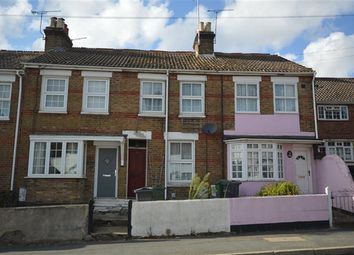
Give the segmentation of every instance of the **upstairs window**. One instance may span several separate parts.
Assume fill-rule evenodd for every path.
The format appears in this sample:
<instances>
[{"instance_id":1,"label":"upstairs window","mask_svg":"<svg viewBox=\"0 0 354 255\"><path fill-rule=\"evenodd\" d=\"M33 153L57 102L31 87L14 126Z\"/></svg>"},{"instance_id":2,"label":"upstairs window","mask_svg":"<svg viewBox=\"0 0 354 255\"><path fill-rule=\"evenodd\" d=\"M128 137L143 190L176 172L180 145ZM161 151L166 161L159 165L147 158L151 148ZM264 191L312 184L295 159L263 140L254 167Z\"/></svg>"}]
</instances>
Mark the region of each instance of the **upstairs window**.
<instances>
[{"instance_id":1,"label":"upstairs window","mask_svg":"<svg viewBox=\"0 0 354 255\"><path fill-rule=\"evenodd\" d=\"M261 81L261 77L251 77L235 76L233 79L235 83L235 98L236 112L241 113L260 113L259 104L259 82Z\"/></svg>"},{"instance_id":2,"label":"upstairs window","mask_svg":"<svg viewBox=\"0 0 354 255\"><path fill-rule=\"evenodd\" d=\"M11 93L11 84L1 83L0 84L0 120L7 120L9 119L10 111Z\"/></svg>"},{"instance_id":3,"label":"upstairs window","mask_svg":"<svg viewBox=\"0 0 354 255\"><path fill-rule=\"evenodd\" d=\"M294 77L272 77L273 86L274 102L274 108L276 113L297 113L298 111L298 105L297 86L298 78Z\"/></svg>"},{"instance_id":4,"label":"upstairs window","mask_svg":"<svg viewBox=\"0 0 354 255\"><path fill-rule=\"evenodd\" d=\"M104 113L108 114L109 96L109 80L107 79L103 79L85 78L84 81L83 107L83 113Z\"/></svg>"},{"instance_id":5,"label":"upstairs window","mask_svg":"<svg viewBox=\"0 0 354 255\"><path fill-rule=\"evenodd\" d=\"M349 119L348 112L348 107L346 106L332 106L320 105L317 107L318 113L318 119L321 120L347 120Z\"/></svg>"},{"instance_id":6,"label":"upstairs window","mask_svg":"<svg viewBox=\"0 0 354 255\"><path fill-rule=\"evenodd\" d=\"M180 99L180 112L182 116L204 116L204 83L190 82L182 82L181 84Z\"/></svg>"},{"instance_id":7,"label":"upstairs window","mask_svg":"<svg viewBox=\"0 0 354 255\"><path fill-rule=\"evenodd\" d=\"M164 96L165 94L164 87L165 89L164 82L158 81L141 81L140 100L140 113L146 114L159 115L163 115L164 113Z\"/></svg>"},{"instance_id":8,"label":"upstairs window","mask_svg":"<svg viewBox=\"0 0 354 255\"><path fill-rule=\"evenodd\" d=\"M42 83L41 104L41 111L48 112L67 112L67 104L68 82L68 78L52 77L43 77Z\"/></svg>"}]
</instances>

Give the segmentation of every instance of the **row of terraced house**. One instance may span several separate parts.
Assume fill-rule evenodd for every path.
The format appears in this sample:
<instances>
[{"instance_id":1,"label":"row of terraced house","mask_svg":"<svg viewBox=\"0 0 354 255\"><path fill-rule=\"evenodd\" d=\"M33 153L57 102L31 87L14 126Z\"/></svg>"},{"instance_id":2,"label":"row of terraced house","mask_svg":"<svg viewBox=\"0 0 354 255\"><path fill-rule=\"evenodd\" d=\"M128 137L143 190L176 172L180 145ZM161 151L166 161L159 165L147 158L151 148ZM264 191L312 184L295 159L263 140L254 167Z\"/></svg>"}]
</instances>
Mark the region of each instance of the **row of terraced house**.
<instances>
[{"instance_id":1,"label":"row of terraced house","mask_svg":"<svg viewBox=\"0 0 354 255\"><path fill-rule=\"evenodd\" d=\"M297 184L303 193L324 193L318 187L316 179L318 168L316 162L326 154L338 154L352 171L354 163L354 78L315 78L315 71L276 55L214 52L214 34L210 29L210 23L201 23L196 35L192 51L183 52L119 49L74 48L68 34L68 28L62 19L51 18L51 23L45 30L45 52L10 51L0 50L0 191L10 190L20 195L21 199L31 204L50 203L75 203L86 202L93 198L129 198L135 196L134 190L141 187L159 185L164 186L166 199L187 197L189 184L195 174L211 173L211 184L222 179L243 181L240 187L240 196L254 196L264 184L287 179Z\"/></svg>"}]
</instances>

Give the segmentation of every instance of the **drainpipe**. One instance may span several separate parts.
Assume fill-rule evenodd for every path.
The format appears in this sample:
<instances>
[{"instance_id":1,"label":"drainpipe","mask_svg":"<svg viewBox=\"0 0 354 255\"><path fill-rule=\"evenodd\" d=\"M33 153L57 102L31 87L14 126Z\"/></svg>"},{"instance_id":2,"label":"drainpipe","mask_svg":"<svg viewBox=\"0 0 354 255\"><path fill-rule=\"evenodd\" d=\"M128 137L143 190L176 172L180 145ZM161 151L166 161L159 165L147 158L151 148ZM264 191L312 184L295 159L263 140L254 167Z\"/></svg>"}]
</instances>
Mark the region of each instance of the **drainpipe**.
<instances>
[{"instance_id":1,"label":"drainpipe","mask_svg":"<svg viewBox=\"0 0 354 255\"><path fill-rule=\"evenodd\" d=\"M12 191L14 190L15 170L16 165L17 149L18 136L19 126L20 114L22 95L22 79L23 71L18 71L17 69L16 74L19 78L19 85L18 102L17 109L16 122L15 133L14 142L13 155L12 164L11 181L10 190Z\"/></svg>"},{"instance_id":2,"label":"drainpipe","mask_svg":"<svg viewBox=\"0 0 354 255\"><path fill-rule=\"evenodd\" d=\"M314 114L315 130L315 136L317 140L318 138L318 132L317 115L317 111L315 97L315 82L316 72L314 72L313 75L312 83L312 87L313 95L312 93L313 99L313 104Z\"/></svg>"},{"instance_id":3,"label":"drainpipe","mask_svg":"<svg viewBox=\"0 0 354 255\"><path fill-rule=\"evenodd\" d=\"M164 195L166 201L167 199L167 193L168 167L168 121L169 107L168 109L169 101L169 70L166 70L166 77L165 102L165 130L164 134L165 140L165 179Z\"/></svg>"},{"instance_id":4,"label":"drainpipe","mask_svg":"<svg viewBox=\"0 0 354 255\"><path fill-rule=\"evenodd\" d=\"M224 78L222 74L221 77L221 92L221 129L222 134L221 145L222 159L221 163L222 173L222 179L225 179L225 168L224 170L225 164L224 165L225 158L224 141Z\"/></svg>"}]
</instances>

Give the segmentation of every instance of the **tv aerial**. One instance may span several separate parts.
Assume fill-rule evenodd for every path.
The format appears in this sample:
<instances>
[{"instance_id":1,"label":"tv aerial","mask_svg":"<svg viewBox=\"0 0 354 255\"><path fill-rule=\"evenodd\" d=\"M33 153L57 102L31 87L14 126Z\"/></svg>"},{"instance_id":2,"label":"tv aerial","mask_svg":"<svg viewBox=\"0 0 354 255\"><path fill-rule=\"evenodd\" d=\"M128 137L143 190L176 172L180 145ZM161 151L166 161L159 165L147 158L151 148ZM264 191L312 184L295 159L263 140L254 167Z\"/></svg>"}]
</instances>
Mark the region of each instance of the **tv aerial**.
<instances>
[{"instance_id":1,"label":"tv aerial","mask_svg":"<svg viewBox=\"0 0 354 255\"><path fill-rule=\"evenodd\" d=\"M33 10L30 12L34 15L40 16L40 25L39 32L41 33L43 41L45 38L45 36L43 32L42 31L42 25L43 15L54 12L60 12L60 10L50 10L52 11L45 10L35 11L37 10Z\"/></svg>"},{"instance_id":2,"label":"tv aerial","mask_svg":"<svg viewBox=\"0 0 354 255\"><path fill-rule=\"evenodd\" d=\"M216 44L216 40L217 28L217 24L218 14L221 12L232 11L235 9L209 9L208 12L213 12L215 15L215 33L214 44Z\"/></svg>"}]
</instances>

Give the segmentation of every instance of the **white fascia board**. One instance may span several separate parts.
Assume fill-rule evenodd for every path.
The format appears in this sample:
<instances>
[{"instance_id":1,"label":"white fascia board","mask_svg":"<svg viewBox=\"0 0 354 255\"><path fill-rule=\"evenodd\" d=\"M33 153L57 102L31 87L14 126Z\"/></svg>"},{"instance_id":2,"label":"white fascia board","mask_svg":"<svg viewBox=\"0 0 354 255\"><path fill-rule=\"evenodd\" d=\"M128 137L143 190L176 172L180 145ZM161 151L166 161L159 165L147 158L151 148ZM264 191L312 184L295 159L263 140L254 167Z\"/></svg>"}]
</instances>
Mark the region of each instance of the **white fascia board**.
<instances>
[{"instance_id":1,"label":"white fascia board","mask_svg":"<svg viewBox=\"0 0 354 255\"><path fill-rule=\"evenodd\" d=\"M291 83L295 84L299 82L299 77L273 77L272 75L271 80L274 83Z\"/></svg>"},{"instance_id":2,"label":"white fascia board","mask_svg":"<svg viewBox=\"0 0 354 255\"><path fill-rule=\"evenodd\" d=\"M112 76L112 72L106 72L90 71L82 71L81 74L81 76L86 77L94 77L107 78L111 78Z\"/></svg>"},{"instance_id":3,"label":"white fascia board","mask_svg":"<svg viewBox=\"0 0 354 255\"><path fill-rule=\"evenodd\" d=\"M100 141L115 142L113 141L120 142L124 142L124 136L90 136L82 135L84 136L76 135L30 135L30 141L34 140L37 141Z\"/></svg>"},{"instance_id":4,"label":"white fascia board","mask_svg":"<svg viewBox=\"0 0 354 255\"><path fill-rule=\"evenodd\" d=\"M72 72L69 70L59 70L47 69L43 69L41 70L40 71L40 75L55 76L71 76Z\"/></svg>"},{"instance_id":5,"label":"white fascia board","mask_svg":"<svg viewBox=\"0 0 354 255\"><path fill-rule=\"evenodd\" d=\"M16 75L10 74L0 74L0 82L15 82L16 79Z\"/></svg>"},{"instance_id":6,"label":"white fascia board","mask_svg":"<svg viewBox=\"0 0 354 255\"><path fill-rule=\"evenodd\" d=\"M147 73L138 73L138 79L142 79L155 80L165 80L167 79L167 75L163 74L159 74Z\"/></svg>"},{"instance_id":7,"label":"white fascia board","mask_svg":"<svg viewBox=\"0 0 354 255\"><path fill-rule=\"evenodd\" d=\"M192 133L174 132L168 132L168 140L192 140L194 141L199 140L199 134L197 133ZM165 138L166 140L166 136L165 134Z\"/></svg>"},{"instance_id":8,"label":"white fascia board","mask_svg":"<svg viewBox=\"0 0 354 255\"><path fill-rule=\"evenodd\" d=\"M129 130L125 130L121 133L124 135L127 135L127 138L130 139L134 139L151 140L152 138L152 132L150 131L137 131Z\"/></svg>"},{"instance_id":9,"label":"white fascia board","mask_svg":"<svg viewBox=\"0 0 354 255\"><path fill-rule=\"evenodd\" d=\"M233 82L242 83L256 83L258 84L261 80L261 76L233 76Z\"/></svg>"},{"instance_id":10,"label":"white fascia board","mask_svg":"<svg viewBox=\"0 0 354 255\"><path fill-rule=\"evenodd\" d=\"M182 81L207 81L207 76L205 75L177 75L177 80Z\"/></svg>"}]
</instances>

